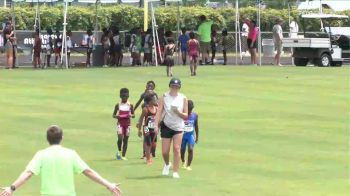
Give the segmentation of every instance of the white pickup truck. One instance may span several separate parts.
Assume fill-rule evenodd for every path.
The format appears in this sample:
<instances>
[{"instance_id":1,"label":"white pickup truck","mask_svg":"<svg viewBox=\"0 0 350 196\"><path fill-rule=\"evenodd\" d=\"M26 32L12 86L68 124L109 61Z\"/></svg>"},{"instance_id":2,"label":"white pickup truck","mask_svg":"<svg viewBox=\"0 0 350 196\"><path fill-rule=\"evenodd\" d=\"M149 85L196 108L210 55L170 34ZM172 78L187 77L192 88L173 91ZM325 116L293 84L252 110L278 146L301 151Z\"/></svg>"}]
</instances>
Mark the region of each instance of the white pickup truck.
<instances>
[{"instance_id":1,"label":"white pickup truck","mask_svg":"<svg viewBox=\"0 0 350 196\"><path fill-rule=\"evenodd\" d=\"M318 66L341 66L344 61L350 61L350 36L344 35L339 34L333 35L331 31L331 27L328 27L328 33L319 32L321 33L306 33L302 36L298 36L297 38L284 38L282 41L284 47L288 47L293 48L294 65L298 66L306 66L309 62L314 64ZM348 18L348 16L341 15L327 14L306 14L301 17L305 19L309 18L325 20L328 19L341 19Z\"/></svg>"}]
</instances>

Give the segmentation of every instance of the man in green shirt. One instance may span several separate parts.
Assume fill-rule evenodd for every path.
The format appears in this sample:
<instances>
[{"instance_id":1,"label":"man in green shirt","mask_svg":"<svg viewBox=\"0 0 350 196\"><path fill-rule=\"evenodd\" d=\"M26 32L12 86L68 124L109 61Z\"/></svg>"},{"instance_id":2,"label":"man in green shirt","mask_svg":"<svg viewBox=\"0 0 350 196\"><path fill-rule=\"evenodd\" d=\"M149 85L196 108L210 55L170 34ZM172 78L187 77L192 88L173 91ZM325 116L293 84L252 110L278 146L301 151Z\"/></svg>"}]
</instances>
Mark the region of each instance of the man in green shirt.
<instances>
[{"instance_id":1,"label":"man in green shirt","mask_svg":"<svg viewBox=\"0 0 350 196\"><path fill-rule=\"evenodd\" d=\"M0 196L10 196L21 186L32 177L33 174L41 176L41 196L75 196L74 173L82 173L97 183L104 186L115 196L121 196L121 191L118 184L112 183L103 178L86 164L75 151L61 146L60 143L63 136L63 132L61 128L55 125L48 127L47 134L47 139L50 145L48 148L38 151L27 166L25 170L10 187L2 188L4 190L0 194Z\"/></svg>"},{"instance_id":2,"label":"man in green shirt","mask_svg":"<svg viewBox=\"0 0 350 196\"><path fill-rule=\"evenodd\" d=\"M200 18L201 23L198 28L198 34L200 37L200 48L202 55L202 63L207 63L208 59L208 54L211 50L211 44L210 46L211 38L211 29L213 22L211 21L207 21L206 17L205 15L201 15Z\"/></svg>"}]
</instances>

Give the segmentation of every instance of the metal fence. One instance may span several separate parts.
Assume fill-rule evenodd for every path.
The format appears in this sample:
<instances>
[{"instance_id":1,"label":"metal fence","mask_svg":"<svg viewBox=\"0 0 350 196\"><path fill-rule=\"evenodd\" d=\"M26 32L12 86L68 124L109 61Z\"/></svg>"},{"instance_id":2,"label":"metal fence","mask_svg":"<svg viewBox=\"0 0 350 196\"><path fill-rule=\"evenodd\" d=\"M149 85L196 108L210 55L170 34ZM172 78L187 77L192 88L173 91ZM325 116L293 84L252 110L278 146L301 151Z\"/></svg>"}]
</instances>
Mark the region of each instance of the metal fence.
<instances>
[{"instance_id":1,"label":"metal fence","mask_svg":"<svg viewBox=\"0 0 350 196\"><path fill-rule=\"evenodd\" d=\"M18 47L21 48L25 50L31 49L33 44L34 39L33 36L34 31L16 31L17 43ZM235 32L229 32L228 35L228 42L227 51L230 52L239 52L239 39L236 40L236 34L238 39L239 35L239 34ZM74 46L80 46L84 37L87 33L83 31L74 31L73 30L71 38ZM261 41L262 41L266 39L272 39L272 33L270 32L261 32ZM218 34L217 37L219 41L217 48L217 52L222 50L221 43L222 38L221 34ZM246 47L247 49L247 44L241 36L241 48L243 51ZM47 36L46 32L42 32L42 36L43 44L47 44L45 42ZM129 32L121 32L121 37L123 44L125 41L125 35ZM178 36L177 32L174 32L173 35L176 40ZM288 37L290 33L284 33L284 37ZM96 37L101 37L102 32L98 32L98 36ZM236 46L237 44L238 51L236 51ZM97 43L99 43L99 40L97 40ZM1 44L1 39L0 41L0 46ZM289 49L284 49L287 50Z\"/></svg>"}]
</instances>

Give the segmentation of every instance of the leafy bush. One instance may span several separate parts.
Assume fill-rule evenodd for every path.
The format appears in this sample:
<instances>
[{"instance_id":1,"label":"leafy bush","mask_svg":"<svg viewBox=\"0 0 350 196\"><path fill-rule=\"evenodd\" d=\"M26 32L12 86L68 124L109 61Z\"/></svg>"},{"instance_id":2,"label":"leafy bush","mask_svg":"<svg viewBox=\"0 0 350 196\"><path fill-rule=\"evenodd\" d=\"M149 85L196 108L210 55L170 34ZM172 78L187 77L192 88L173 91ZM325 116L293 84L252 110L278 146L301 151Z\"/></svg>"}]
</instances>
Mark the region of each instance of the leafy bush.
<instances>
[{"instance_id":1,"label":"leafy bush","mask_svg":"<svg viewBox=\"0 0 350 196\"><path fill-rule=\"evenodd\" d=\"M98 5L98 29L112 25L117 26L122 30L129 30L135 27L139 27L143 26L143 9L125 4L121 5ZM205 15L216 23L220 29L227 27L231 32L235 30L235 8L225 8L215 9L204 7L195 6L193 7L180 7L180 25L185 26L190 30L197 30L199 15ZM95 5L87 6L78 6L74 5L69 7L68 12L68 29L73 30L85 30L94 28L96 19L95 9ZM41 20L41 27L44 31L48 26L55 30L62 29L63 17L63 4L59 4L55 6L50 6L44 5L40 6ZM35 19L35 7L27 5L26 3L16 4L15 12L16 14L16 29L27 30L33 30ZM163 27L168 30L177 30L177 6L168 6L166 7L159 7L155 9L155 14L158 25ZM264 9L261 13L261 31L271 31L275 19L281 18L286 21L282 29L288 30L288 9L279 10L275 9ZM247 17L256 21L257 9L254 7L245 7L240 9L240 18ZM7 8L0 8L0 17L3 18L11 14L11 10ZM315 30L319 29L319 21L306 25L307 30ZM290 15L295 18L302 28L298 10L293 9ZM350 20L346 20L343 24L345 26L350 26ZM341 13L350 16L350 10Z\"/></svg>"}]
</instances>

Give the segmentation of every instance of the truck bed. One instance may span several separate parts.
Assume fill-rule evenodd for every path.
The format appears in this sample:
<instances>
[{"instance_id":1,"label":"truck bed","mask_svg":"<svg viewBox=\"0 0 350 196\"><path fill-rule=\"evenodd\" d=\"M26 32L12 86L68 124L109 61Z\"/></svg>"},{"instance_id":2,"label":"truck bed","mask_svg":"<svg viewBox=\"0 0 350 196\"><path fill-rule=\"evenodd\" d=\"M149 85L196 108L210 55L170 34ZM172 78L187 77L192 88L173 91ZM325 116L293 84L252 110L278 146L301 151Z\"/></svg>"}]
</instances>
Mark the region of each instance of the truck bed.
<instances>
[{"instance_id":1,"label":"truck bed","mask_svg":"<svg viewBox=\"0 0 350 196\"><path fill-rule=\"evenodd\" d=\"M283 47L302 48L330 48L330 39L328 38L284 38L282 39Z\"/></svg>"}]
</instances>

